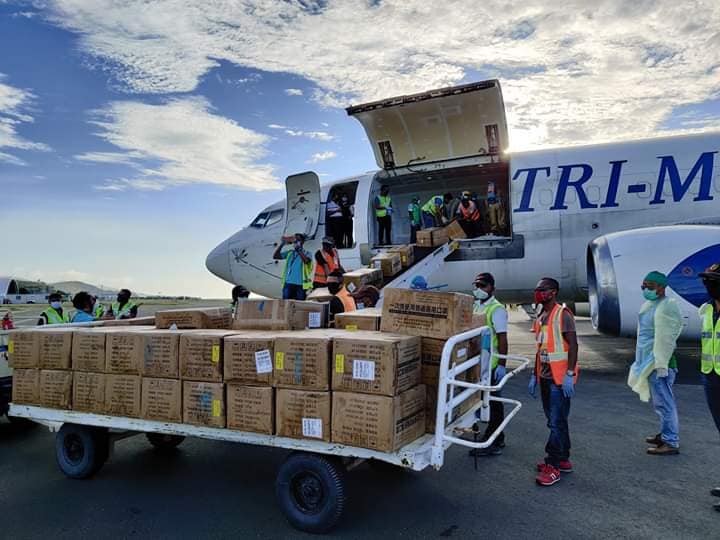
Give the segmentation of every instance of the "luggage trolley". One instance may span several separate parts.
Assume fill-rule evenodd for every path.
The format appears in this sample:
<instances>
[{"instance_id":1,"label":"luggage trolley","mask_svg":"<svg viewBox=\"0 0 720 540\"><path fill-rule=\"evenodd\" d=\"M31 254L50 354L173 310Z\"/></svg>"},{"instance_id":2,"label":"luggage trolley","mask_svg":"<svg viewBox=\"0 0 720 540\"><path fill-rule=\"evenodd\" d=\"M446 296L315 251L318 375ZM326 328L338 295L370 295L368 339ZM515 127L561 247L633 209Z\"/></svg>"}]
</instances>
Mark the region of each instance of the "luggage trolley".
<instances>
[{"instance_id":1,"label":"luggage trolley","mask_svg":"<svg viewBox=\"0 0 720 540\"><path fill-rule=\"evenodd\" d=\"M113 453L114 443L122 439L144 433L152 445L162 449L175 448L187 437L192 437L282 448L292 451L278 472L275 484L276 498L282 512L294 528L313 533L327 532L339 522L346 503L345 474L365 460L371 460L415 471L421 471L431 466L438 471L443 465L446 450L453 444L474 448L489 447L523 405L516 400L491 396L491 392L498 390L528 365L528 358L511 355L504 356L513 366L498 384L492 385L490 372L491 344L489 327L484 326L450 337L443 348L440 365L435 434L426 434L395 452L384 452L327 442L250 433L217 428L103 415L17 404L11 404L9 414L45 425L56 434L56 457L59 468L68 477L78 479L89 478L99 471ZM476 423L476 410L483 422L489 419L489 404L493 399L513 406L499 427L487 441L479 442L462 439L458 434ZM455 345L471 339L480 339L480 353L458 364L451 357ZM478 365L480 372L479 383L460 380L460 375ZM457 418L453 411L471 397L479 402Z\"/></svg>"}]
</instances>

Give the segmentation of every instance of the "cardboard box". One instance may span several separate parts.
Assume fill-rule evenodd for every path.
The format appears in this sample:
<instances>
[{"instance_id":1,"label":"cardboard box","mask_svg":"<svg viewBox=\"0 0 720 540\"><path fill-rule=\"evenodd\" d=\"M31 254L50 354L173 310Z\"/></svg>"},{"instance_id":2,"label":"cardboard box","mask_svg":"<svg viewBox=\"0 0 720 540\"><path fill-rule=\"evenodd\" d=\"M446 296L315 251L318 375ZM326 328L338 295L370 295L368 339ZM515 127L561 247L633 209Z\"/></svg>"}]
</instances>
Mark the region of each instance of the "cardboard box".
<instances>
[{"instance_id":1,"label":"cardboard box","mask_svg":"<svg viewBox=\"0 0 720 540\"><path fill-rule=\"evenodd\" d=\"M142 378L141 403L141 418L149 420L168 422L182 422L182 381L174 379L152 378Z\"/></svg>"},{"instance_id":2,"label":"cardboard box","mask_svg":"<svg viewBox=\"0 0 720 540\"><path fill-rule=\"evenodd\" d=\"M142 354L143 354L141 367L142 375L146 377L165 378L179 378L179 343L180 335L178 332L170 330L151 330L145 331L140 334L143 343Z\"/></svg>"},{"instance_id":3,"label":"cardboard box","mask_svg":"<svg viewBox=\"0 0 720 540\"><path fill-rule=\"evenodd\" d=\"M232 321L232 310L228 307L210 307L206 308L192 308L165 310L156 312L155 316L156 326L159 329L170 329L173 325L178 329L230 329Z\"/></svg>"},{"instance_id":4,"label":"cardboard box","mask_svg":"<svg viewBox=\"0 0 720 540\"><path fill-rule=\"evenodd\" d=\"M40 369L63 370L67 370L71 369L71 352L72 348L73 332L72 328L51 328L56 325L48 325L47 329L37 332L39 363Z\"/></svg>"},{"instance_id":5,"label":"cardboard box","mask_svg":"<svg viewBox=\"0 0 720 540\"><path fill-rule=\"evenodd\" d=\"M106 364L106 339L107 333L101 328L96 329L89 329L77 330L73 332L72 353L72 370L79 371L104 372Z\"/></svg>"},{"instance_id":6,"label":"cardboard box","mask_svg":"<svg viewBox=\"0 0 720 540\"><path fill-rule=\"evenodd\" d=\"M155 328L155 317L153 314L152 316L138 317L132 319L108 320L102 321L104 327L125 326L145 326Z\"/></svg>"},{"instance_id":7,"label":"cardboard box","mask_svg":"<svg viewBox=\"0 0 720 540\"><path fill-rule=\"evenodd\" d=\"M425 416L425 386L419 385L394 397L382 396L343 392L333 392L332 415L332 442L384 452L394 452L424 435L426 425Z\"/></svg>"},{"instance_id":8,"label":"cardboard box","mask_svg":"<svg viewBox=\"0 0 720 540\"><path fill-rule=\"evenodd\" d=\"M446 339L471 328L472 320L473 296L459 293L447 293L424 291L417 291L406 289L385 289L380 331L442 339Z\"/></svg>"},{"instance_id":9,"label":"cardboard box","mask_svg":"<svg viewBox=\"0 0 720 540\"><path fill-rule=\"evenodd\" d=\"M106 374L105 405L105 411L107 415L137 418L140 416L141 408L141 377L136 375L128 375Z\"/></svg>"},{"instance_id":10,"label":"cardboard box","mask_svg":"<svg viewBox=\"0 0 720 540\"><path fill-rule=\"evenodd\" d=\"M438 391L437 387L427 387L425 418L425 432L431 434L435 433L437 413L437 403ZM476 393L453 410L453 422L466 413L480 402L480 393ZM457 387L454 392L457 396L463 389ZM447 426L449 422L445 421L443 425Z\"/></svg>"},{"instance_id":11,"label":"cardboard box","mask_svg":"<svg viewBox=\"0 0 720 540\"><path fill-rule=\"evenodd\" d=\"M452 240L457 239L461 239L468 238L464 230L458 221L453 221L445 227L445 231L448 238Z\"/></svg>"},{"instance_id":12,"label":"cardboard box","mask_svg":"<svg viewBox=\"0 0 720 540\"><path fill-rule=\"evenodd\" d=\"M233 325L233 329L286 330L300 330L308 328L326 328L328 319L328 305L321 303L304 301L264 299L262 300L245 300L238 302Z\"/></svg>"},{"instance_id":13,"label":"cardboard box","mask_svg":"<svg viewBox=\"0 0 720 540\"><path fill-rule=\"evenodd\" d=\"M276 394L276 435L284 437L329 441L331 436L331 397L330 392L318 392L283 389L277 389Z\"/></svg>"},{"instance_id":14,"label":"cardboard box","mask_svg":"<svg viewBox=\"0 0 720 540\"><path fill-rule=\"evenodd\" d=\"M298 331L288 335L278 336L275 341L274 356L273 385L277 387L296 388L308 390L330 390L330 362L332 347L332 340L330 332Z\"/></svg>"},{"instance_id":15,"label":"cardboard box","mask_svg":"<svg viewBox=\"0 0 720 540\"><path fill-rule=\"evenodd\" d=\"M350 293L354 292L364 285L382 286L383 280L382 270L375 268L361 268L345 273L343 276L343 281L345 286Z\"/></svg>"},{"instance_id":16,"label":"cardboard box","mask_svg":"<svg viewBox=\"0 0 720 540\"><path fill-rule=\"evenodd\" d=\"M44 407L58 409L71 409L72 395L73 373L65 370L40 370L40 376L39 391L40 405Z\"/></svg>"},{"instance_id":17,"label":"cardboard box","mask_svg":"<svg viewBox=\"0 0 720 540\"><path fill-rule=\"evenodd\" d=\"M34 330L14 330L9 332L7 345L8 349L8 366L15 369L39 368L39 351L38 332Z\"/></svg>"},{"instance_id":18,"label":"cardboard box","mask_svg":"<svg viewBox=\"0 0 720 540\"><path fill-rule=\"evenodd\" d=\"M437 387L439 380L439 373L441 357L446 340L430 338L421 338L422 381L422 384ZM461 363L467 360L478 354L480 350L479 338L476 338L456 344L451 353L451 365ZM471 371L465 371L466 379L474 377L476 381L479 374L479 366L477 366ZM467 375L470 373L475 373L478 375Z\"/></svg>"},{"instance_id":19,"label":"cardboard box","mask_svg":"<svg viewBox=\"0 0 720 540\"><path fill-rule=\"evenodd\" d=\"M414 264L414 244L407 244L409 245L395 246L388 250L388 253L398 253L401 258L401 264L403 269L407 268Z\"/></svg>"},{"instance_id":20,"label":"cardboard box","mask_svg":"<svg viewBox=\"0 0 720 540\"><path fill-rule=\"evenodd\" d=\"M416 236L417 246L422 247L438 247L448 242L447 230L443 227L433 227L417 231Z\"/></svg>"},{"instance_id":21,"label":"cardboard box","mask_svg":"<svg viewBox=\"0 0 720 540\"><path fill-rule=\"evenodd\" d=\"M380 269L384 278L392 277L399 273L402 269L401 257L399 253L386 252L384 253L380 253L374 256L370 261L373 268Z\"/></svg>"},{"instance_id":22,"label":"cardboard box","mask_svg":"<svg viewBox=\"0 0 720 540\"><path fill-rule=\"evenodd\" d=\"M327 287L322 287L312 290L307 296L307 301L322 302L329 302L333 296L329 291Z\"/></svg>"},{"instance_id":23,"label":"cardboard box","mask_svg":"<svg viewBox=\"0 0 720 540\"><path fill-rule=\"evenodd\" d=\"M339 313L335 315L335 328L351 331L363 330L368 331L378 331L380 328L381 312L381 308L366 308L345 313Z\"/></svg>"},{"instance_id":24,"label":"cardboard box","mask_svg":"<svg viewBox=\"0 0 720 540\"><path fill-rule=\"evenodd\" d=\"M144 359L144 342L142 334L135 332L121 331L108 332L106 338L106 358L105 373L122 374L141 375Z\"/></svg>"},{"instance_id":25,"label":"cardboard box","mask_svg":"<svg viewBox=\"0 0 720 540\"><path fill-rule=\"evenodd\" d=\"M15 404L40 405L39 394L40 369L14 369L12 383L12 402Z\"/></svg>"},{"instance_id":26,"label":"cardboard box","mask_svg":"<svg viewBox=\"0 0 720 540\"><path fill-rule=\"evenodd\" d=\"M73 372L73 390L72 409L76 411L86 412L100 414L104 414L106 410L105 403L105 395L106 385L105 374L101 373L81 372Z\"/></svg>"},{"instance_id":27,"label":"cardboard box","mask_svg":"<svg viewBox=\"0 0 720 540\"><path fill-rule=\"evenodd\" d=\"M227 429L271 435L275 433L274 402L274 389L270 387L247 386L236 384L227 384Z\"/></svg>"},{"instance_id":28,"label":"cardboard box","mask_svg":"<svg viewBox=\"0 0 720 540\"><path fill-rule=\"evenodd\" d=\"M221 383L215 383L188 381L183 381L183 422L188 424L203 425L219 428L225 428L226 422L225 395L225 386Z\"/></svg>"},{"instance_id":29,"label":"cardboard box","mask_svg":"<svg viewBox=\"0 0 720 540\"><path fill-rule=\"evenodd\" d=\"M179 359L180 367L180 375L183 380L190 380L210 382L223 382L223 338L231 334L230 332L221 330L196 330L182 333L180 337Z\"/></svg>"},{"instance_id":30,"label":"cardboard box","mask_svg":"<svg viewBox=\"0 0 720 540\"><path fill-rule=\"evenodd\" d=\"M422 340L418 337L368 332L354 332L352 337L338 337L333 340L333 354L332 387L333 391L358 392L394 396L420 383L421 377L420 347Z\"/></svg>"},{"instance_id":31,"label":"cardboard box","mask_svg":"<svg viewBox=\"0 0 720 540\"><path fill-rule=\"evenodd\" d=\"M224 342L224 380L245 384L271 386L272 380L275 334L268 332L249 332L225 337Z\"/></svg>"}]
</instances>

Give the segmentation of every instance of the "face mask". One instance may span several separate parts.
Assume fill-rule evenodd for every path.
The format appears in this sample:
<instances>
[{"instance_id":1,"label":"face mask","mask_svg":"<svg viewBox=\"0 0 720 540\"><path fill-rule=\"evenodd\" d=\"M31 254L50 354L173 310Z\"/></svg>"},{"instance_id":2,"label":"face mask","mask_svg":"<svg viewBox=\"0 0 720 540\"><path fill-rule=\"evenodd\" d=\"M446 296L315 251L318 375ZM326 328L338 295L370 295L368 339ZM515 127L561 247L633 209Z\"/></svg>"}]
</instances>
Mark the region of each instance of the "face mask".
<instances>
[{"instance_id":1,"label":"face mask","mask_svg":"<svg viewBox=\"0 0 720 540\"><path fill-rule=\"evenodd\" d=\"M365 304L361 302L357 303L356 304L357 309L363 309L365 308Z\"/></svg>"},{"instance_id":2,"label":"face mask","mask_svg":"<svg viewBox=\"0 0 720 540\"><path fill-rule=\"evenodd\" d=\"M294 247L298 249L301 248L301 243L297 241L294 242Z\"/></svg>"},{"instance_id":3,"label":"face mask","mask_svg":"<svg viewBox=\"0 0 720 540\"><path fill-rule=\"evenodd\" d=\"M643 295L646 300L650 301L654 301L658 299L657 293L655 290L647 289L643 289Z\"/></svg>"},{"instance_id":4,"label":"face mask","mask_svg":"<svg viewBox=\"0 0 720 540\"><path fill-rule=\"evenodd\" d=\"M552 291L535 291L534 294L534 303L537 304L541 304L548 301L552 298Z\"/></svg>"},{"instance_id":5,"label":"face mask","mask_svg":"<svg viewBox=\"0 0 720 540\"><path fill-rule=\"evenodd\" d=\"M708 293L710 297L716 300L720 300L720 280L713 280L705 282L705 286Z\"/></svg>"},{"instance_id":6,"label":"face mask","mask_svg":"<svg viewBox=\"0 0 720 540\"><path fill-rule=\"evenodd\" d=\"M330 293L334 295L338 293L341 287L341 285L337 283L328 283L328 289Z\"/></svg>"},{"instance_id":7,"label":"face mask","mask_svg":"<svg viewBox=\"0 0 720 540\"><path fill-rule=\"evenodd\" d=\"M51 302L50 305L53 309L59 309L62 307L62 303L57 301L53 301L55 302Z\"/></svg>"},{"instance_id":8,"label":"face mask","mask_svg":"<svg viewBox=\"0 0 720 540\"><path fill-rule=\"evenodd\" d=\"M489 296L489 294L484 290L480 288L476 288L473 292L474 296L477 300L486 300Z\"/></svg>"}]
</instances>

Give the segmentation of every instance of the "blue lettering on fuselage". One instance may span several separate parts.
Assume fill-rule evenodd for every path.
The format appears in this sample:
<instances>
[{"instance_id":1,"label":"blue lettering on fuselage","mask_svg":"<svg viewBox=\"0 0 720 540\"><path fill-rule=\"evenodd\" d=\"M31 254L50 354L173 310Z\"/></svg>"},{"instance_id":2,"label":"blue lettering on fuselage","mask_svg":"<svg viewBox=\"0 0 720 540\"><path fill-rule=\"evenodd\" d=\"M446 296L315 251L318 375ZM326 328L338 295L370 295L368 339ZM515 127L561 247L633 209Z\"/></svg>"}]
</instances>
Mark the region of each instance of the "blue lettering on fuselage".
<instances>
[{"instance_id":1,"label":"blue lettering on fuselage","mask_svg":"<svg viewBox=\"0 0 720 540\"><path fill-rule=\"evenodd\" d=\"M702 153L689 172L686 178L682 180L674 156L658 156L660 167L653 197L648 203L652 205L665 204L665 199L663 194L666 180L668 181L672 192L672 201L677 202L682 200L698 176L700 185L698 192L692 201L710 201L715 198L710 194L713 174L714 158L716 151ZM582 163L559 165L559 180L553 203L549 210L567 210L566 197L569 189L574 189L577 196L580 209L619 207L618 196L623 166L628 160L609 161L611 169L604 202L600 205L590 202L584 187L591 179L594 171L591 165ZM551 178L551 167L535 167L516 170L511 181L518 181L524 176L525 180L519 205L513 212L532 212L536 209L531 206L533 193L539 173L543 173L546 180ZM648 192L649 184L643 182L627 186L627 194Z\"/></svg>"}]
</instances>

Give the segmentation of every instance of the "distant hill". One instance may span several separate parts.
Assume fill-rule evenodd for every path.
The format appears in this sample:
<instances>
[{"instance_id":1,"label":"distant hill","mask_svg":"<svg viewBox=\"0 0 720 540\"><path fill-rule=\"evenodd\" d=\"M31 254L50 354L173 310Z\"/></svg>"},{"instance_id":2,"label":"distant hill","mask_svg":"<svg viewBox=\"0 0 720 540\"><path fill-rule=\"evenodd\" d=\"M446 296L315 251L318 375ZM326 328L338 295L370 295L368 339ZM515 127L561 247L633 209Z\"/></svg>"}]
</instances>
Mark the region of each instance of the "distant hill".
<instances>
[{"instance_id":1,"label":"distant hill","mask_svg":"<svg viewBox=\"0 0 720 540\"><path fill-rule=\"evenodd\" d=\"M115 296L120 288L102 289L100 287L80 281L64 281L50 284L51 286L60 291L73 295L81 291L87 292L95 296L102 297ZM142 293L137 293L133 291L133 296L149 296Z\"/></svg>"}]
</instances>

